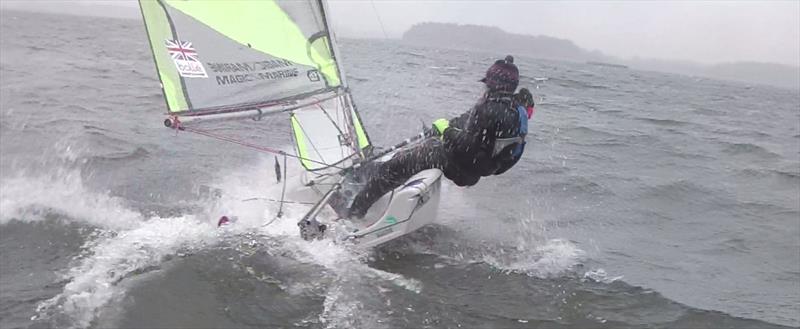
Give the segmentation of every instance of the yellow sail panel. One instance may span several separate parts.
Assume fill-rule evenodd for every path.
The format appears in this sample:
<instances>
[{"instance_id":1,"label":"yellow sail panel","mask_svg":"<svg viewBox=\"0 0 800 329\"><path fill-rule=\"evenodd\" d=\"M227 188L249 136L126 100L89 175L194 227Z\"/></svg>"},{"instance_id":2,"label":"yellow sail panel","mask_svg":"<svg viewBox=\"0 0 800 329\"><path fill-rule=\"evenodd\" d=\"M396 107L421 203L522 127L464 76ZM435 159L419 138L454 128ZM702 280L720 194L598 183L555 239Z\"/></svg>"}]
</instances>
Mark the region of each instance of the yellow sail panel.
<instances>
[{"instance_id":1,"label":"yellow sail panel","mask_svg":"<svg viewBox=\"0 0 800 329\"><path fill-rule=\"evenodd\" d=\"M324 49L317 46L311 47L308 39L298 26L283 10L275 1L269 0L188 1L183 0L167 0L166 3L203 23L227 37L251 48L299 64L317 67L327 80L330 86L337 86L341 84L334 62L331 57L327 42L323 43Z\"/></svg>"},{"instance_id":2,"label":"yellow sail panel","mask_svg":"<svg viewBox=\"0 0 800 329\"><path fill-rule=\"evenodd\" d=\"M309 155L307 143L302 127L297 119L293 113L290 118L295 141L296 145L296 149L302 165L307 169L313 168L313 163L308 160L310 159Z\"/></svg>"},{"instance_id":3,"label":"yellow sail panel","mask_svg":"<svg viewBox=\"0 0 800 329\"><path fill-rule=\"evenodd\" d=\"M351 114L357 138L359 149L363 149L369 146L370 144L369 140L363 127L358 116L358 115L354 109L352 109Z\"/></svg>"}]
</instances>

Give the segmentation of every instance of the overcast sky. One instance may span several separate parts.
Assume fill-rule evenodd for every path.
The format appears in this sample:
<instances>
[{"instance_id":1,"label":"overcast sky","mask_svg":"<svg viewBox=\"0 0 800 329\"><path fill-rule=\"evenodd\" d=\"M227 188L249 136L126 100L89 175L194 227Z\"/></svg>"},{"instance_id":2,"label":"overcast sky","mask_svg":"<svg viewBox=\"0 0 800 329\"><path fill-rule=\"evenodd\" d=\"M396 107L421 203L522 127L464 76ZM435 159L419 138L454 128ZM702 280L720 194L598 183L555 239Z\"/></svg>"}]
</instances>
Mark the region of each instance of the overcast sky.
<instances>
[{"instance_id":1,"label":"overcast sky","mask_svg":"<svg viewBox=\"0 0 800 329\"><path fill-rule=\"evenodd\" d=\"M329 4L334 25L339 36L381 38L385 36L397 38L415 23L428 21L497 26L511 33L552 36L571 40L581 47L624 58L634 57L687 60L711 63L738 61L773 62L800 66L800 1L609 1L490 1L468 0L432 1L406 0L332 0ZM132 0L95 1L87 2L119 5L134 8L138 5ZM45 3L33 0L26 3Z\"/></svg>"},{"instance_id":2,"label":"overcast sky","mask_svg":"<svg viewBox=\"0 0 800 329\"><path fill-rule=\"evenodd\" d=\"M569 39L584 48L600 50L606 54L628 58L633 56L667 59L681 59L712 63L745 60L782 63L800 66L800 1L736 1L718 2L704 1L666 2L634 1L613 2L585 1L562 2L550 1L472 1L462 0L440 1L333 1L330 5L334 21L343 34L382 37L381 20L389 37L398 36L416 22L429 21L493 25L514 33L551 36Z\"/></svg>"}]
</instances>

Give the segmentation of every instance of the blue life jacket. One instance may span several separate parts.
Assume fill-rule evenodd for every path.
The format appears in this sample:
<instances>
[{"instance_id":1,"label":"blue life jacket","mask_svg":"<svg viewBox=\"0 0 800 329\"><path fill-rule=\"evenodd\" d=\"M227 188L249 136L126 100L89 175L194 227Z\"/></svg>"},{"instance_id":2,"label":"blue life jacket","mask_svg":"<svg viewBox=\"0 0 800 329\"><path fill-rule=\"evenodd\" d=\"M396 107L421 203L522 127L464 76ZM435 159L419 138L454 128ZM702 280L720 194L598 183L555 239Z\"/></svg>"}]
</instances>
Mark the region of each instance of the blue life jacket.
<instances>
[{"instance_id":1,"label":"blue life jacket","mask_svg":"<svg viewBox=\"0 0 800 329\"><path fill-rule=\"evenodd\" d=\"M517 145L512 152L512 156L517 157L521 157L524 151L524 147L526 143L524 139L528 132L528 122L527 109L523 106L519 105L521 106L517 106L517 110L519 114L520 125L519 134L523 139L522 142Z\"/></svg>"}]
</instances>

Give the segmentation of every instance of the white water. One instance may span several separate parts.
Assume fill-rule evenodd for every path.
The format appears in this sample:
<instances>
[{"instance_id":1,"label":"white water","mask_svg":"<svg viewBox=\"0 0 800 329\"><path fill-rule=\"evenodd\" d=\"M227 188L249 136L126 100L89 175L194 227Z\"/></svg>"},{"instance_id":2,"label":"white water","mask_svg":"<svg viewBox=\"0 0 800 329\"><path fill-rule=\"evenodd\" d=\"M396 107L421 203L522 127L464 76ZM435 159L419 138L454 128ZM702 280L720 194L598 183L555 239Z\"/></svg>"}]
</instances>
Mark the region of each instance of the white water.
<instances>
[{"instance_id":1,"label":"white water","mask_svg":"<svg viewBox=\"0 0 800 329\"><path fill-rule=\"evenodd\" d=\"M361 299L390 301L382 296L386 290L380 282L416 293L424 293L424 288L419 281L369 267L365 262L369 254L327 240L308 242L299 237L296 221L304 215L309 206L285 203L282 219L273 221L277 212L277 203L258 201L241 201L251 197L280 198L281 188L268 169L272 164L267 158L255 165L230 171L217 178L215 186L224 192L218 202L198 202L203 205L199 212L171 217L150 217L128 207L124 199L89 189L82 179L81 172L72 165L79 158L70 147L61 158L62 166L48 171L46 175L19 173L3 179L0 191L0 226L14 220L32 222L57 217L61 221L82 224L98 229L85 242L80 252L60 275L65 283L61 292L38 305L32 320L47 321L56 325L80 328L88 327L105 314L119 312L116 307L129 288L147 278L147 274L160 269L164 261L175 255L183 255L214 247L226 238L247 234L257 240L280 240L279 248L297 261L321 266L332 279L328 282L320 322L329 327L374 327L383 325L378 311L371 317L355 316L370 308ZM556 276L570 270L582 260L583 252L572 243L558 239L547 239L544 243L527 229L522 229L517 239L518 245L515 251L507 254L491 253L467 262L483 261L507 273L520 273L540 277ZM464 206L464 190L446 185L443 208ZM220 215L236 215L236 223L217 229L216 222ZM299 173L299 166L290 166L288 176L293 177ZM529 227L529 219L521 221L523 227ZM453 223L453 218L442 220Z\"/></svg>"},{"instance_id":2,"label":"white water","mask_svg":"<svg viewBox=\"0 0 800 329\"><path fill-rule=\"evenodd\" d=\"M364 307L356 296L349 296L346 292L366 285L367 280L383 282L418 293L422 288L418 281L371 268L365 262L367 254L334 244L328 240L306 242L299 237L296 222L307 210L307 206L287 204L282 218L267 225L278 211L275 204L259 202L241 202L242 198L258 196L276 198L280 196L280 185L273 183L265 195L264 185L275 179L263 170L265 162L255 166L239 169L218 179L223 196L218 203L209 203L201 212L173 217L148 217L126 206L124 200L104 192L93 191L86 187L77 169L58 169L46 176L18 175L2 181L4 187L0 193L0 225L16 220L31 222L44 220L56 213L61 221L84 224L97 229L85 242L80 253L60 275L65 283L60 293L39 304L31 320L44 321L63 327L86 328L104 314L110 314L129 288L135 283L147 279L147 274L160 269L163 262L172 256L188 254L214 247L225 238L244 234L263 240L281 240L280 248L298 261L321 266L334 277L325 296L324 311L319 320L332 328L354 323L352 314ZM237 221L220 229L215 226L220 214L236 215ZM378 324L380 319L361 318L356 324L373 326ZM380 288L376 287L374 293L380 295Z\"/></svg>"},{"instance_id":3,"label":"white water","mask_svg":"<svg viewBox=\"0 0 800 329\"><path fill-rule=\"evenodd\" d=\"M58 168L46 176L36 176L32 177L28 174L20 174L7 179L3 179L0 183L3 187L0 191L0 225L4 224L13 219L19 219L27 221L37 221L44 220L46 214L55 212L70 220L108 229L117 230L132 229L145 219L139 213L126 208L122 199L107 194L90 191L84 186L79 170Z\"/></svg>"}]
</instances>

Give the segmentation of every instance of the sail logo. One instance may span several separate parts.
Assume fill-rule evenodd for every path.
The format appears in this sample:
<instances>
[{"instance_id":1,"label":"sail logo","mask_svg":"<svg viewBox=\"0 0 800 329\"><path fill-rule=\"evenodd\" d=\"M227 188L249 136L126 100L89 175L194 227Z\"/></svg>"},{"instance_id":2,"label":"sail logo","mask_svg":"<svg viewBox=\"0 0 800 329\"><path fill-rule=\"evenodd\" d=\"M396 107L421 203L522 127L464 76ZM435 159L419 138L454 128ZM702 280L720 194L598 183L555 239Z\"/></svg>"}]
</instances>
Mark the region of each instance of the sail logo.
<instances>
[{"instance_id":1,"label":"sail logo","mask_svg":"<svg viewBox=\"0 0 800 329\"><path fill-rule=\"evenodd\" d=\"M316 82L321 80L320 76L319 71L315 70L312 69L312 70L307 71L307 75L308 79L312 82Z\"/></svg>"},{"instance_id":2,"label":"sail logo","mask_svg":"<svg viewBox=\"0 0 800 329\"><path fill-rule=\"evenodd\" d=\"M203 65L199 60L198 55L191 42L185 41L165 39L165 45L181 77L196 77L207 78L208 76Z\"/></svg>"}]
</instances>

